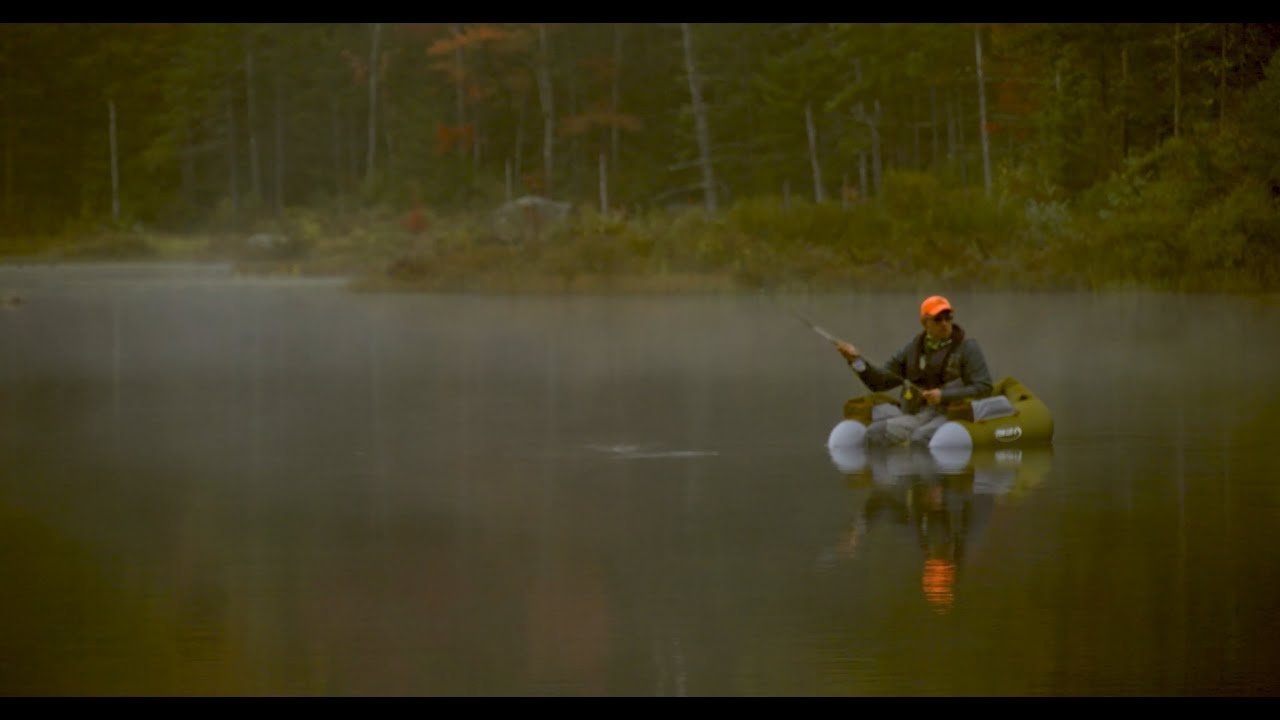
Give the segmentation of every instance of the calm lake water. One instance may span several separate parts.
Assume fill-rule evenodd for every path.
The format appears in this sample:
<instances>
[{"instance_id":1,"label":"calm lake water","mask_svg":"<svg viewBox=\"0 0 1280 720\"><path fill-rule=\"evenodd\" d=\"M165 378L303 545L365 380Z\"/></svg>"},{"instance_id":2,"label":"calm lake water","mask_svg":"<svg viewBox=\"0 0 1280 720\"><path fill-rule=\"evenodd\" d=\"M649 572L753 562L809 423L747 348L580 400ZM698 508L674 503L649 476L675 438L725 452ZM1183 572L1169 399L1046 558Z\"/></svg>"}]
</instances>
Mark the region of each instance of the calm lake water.
<instances>
[{"instance_id":1,"label":"calm lake water","mask_svg":"<svg viewBox=\"0 0 1280 720\"><path fill-rule=\"evenodd\" d=\"M1055 416L1053 447L945 458L911 451L834 457L825 446L845 399L864 390L833 349L786 311L792 306L881 361L916 332L917 294L703 297L519 297L348 293L340 281L238 278L220 266L0 268L0 293L18 292L26 302L0 310L0 695L1274 695L1280 692L1280 507L1275 431L1280 425L1280 303L1271 298L1138 294L948 294L966 331L981 341L996 378L1013 375L1043 397Z\"/></svg>"}]
</instances>

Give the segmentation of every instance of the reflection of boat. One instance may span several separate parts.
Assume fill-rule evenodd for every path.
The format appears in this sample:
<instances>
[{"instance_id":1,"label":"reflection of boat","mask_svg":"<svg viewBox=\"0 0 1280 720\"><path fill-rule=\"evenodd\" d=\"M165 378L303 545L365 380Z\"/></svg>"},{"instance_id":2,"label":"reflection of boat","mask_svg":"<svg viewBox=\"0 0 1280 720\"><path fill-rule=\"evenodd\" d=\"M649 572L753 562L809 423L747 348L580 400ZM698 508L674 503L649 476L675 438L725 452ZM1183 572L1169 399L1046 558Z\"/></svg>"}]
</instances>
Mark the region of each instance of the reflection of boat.
<instances>
[{"instance_id":1,"label":"reflection of boat","mask_svg":"<svg viewBox=\"0 0 1280 720\"><path fill-rule=\"evenodd\" d=\"M951 612L957 601L957 584L968 559L981 550L983 533L999 507L1007 507L1043 481L1051 468L1052 448L1046 445L992 448L899 446L895 447L830 447L832 462L845 475L861 507L829 556L841 560L852 560L878 546L889 552L899 552L904 546L900 530L910 531L923 556L908 552L913 562L921 562L919 578L921 594L929 610L940 615ZM886 531L897 538L887 543L873 541L877 535L883 539Z\"/></svg>"},{"instance_id":2,"label":"reflection of boat","mask_svg":"<svg viewBox=\"0 0 1280 720\"><path fill-rule=\"evenodd\" d=\"M972 478L972 492L981 495L1007 496L1015 500L1043 482L1052 466L1052 445L1042 445L1020 448L915 447L903 446L884 448L859 446L828 448L834 466L856 486L869 484L883 486L899 484L905 481L933 478L955 480Z\"/></svg>"},{"instance_id":3,"label":"reflection of boat","mask_svg":"<svg viewBox=\"0 0 1280 720\"><path fill-rule=\"evenodd\" d=\"M1036 445L1050 442L1053 434L1052 416L1042 400L1014 378L1006 377L995 385L991 397L970 401L948 408L948 420L933 436L929 443L930 448L969 448ZM865 428L881 414L876 408L898 405L898 401L884 393L871 393L846 400L843 410L844 419L831 431L828 441L829 448L865 446Z\"/></svg>"}]
</instances>

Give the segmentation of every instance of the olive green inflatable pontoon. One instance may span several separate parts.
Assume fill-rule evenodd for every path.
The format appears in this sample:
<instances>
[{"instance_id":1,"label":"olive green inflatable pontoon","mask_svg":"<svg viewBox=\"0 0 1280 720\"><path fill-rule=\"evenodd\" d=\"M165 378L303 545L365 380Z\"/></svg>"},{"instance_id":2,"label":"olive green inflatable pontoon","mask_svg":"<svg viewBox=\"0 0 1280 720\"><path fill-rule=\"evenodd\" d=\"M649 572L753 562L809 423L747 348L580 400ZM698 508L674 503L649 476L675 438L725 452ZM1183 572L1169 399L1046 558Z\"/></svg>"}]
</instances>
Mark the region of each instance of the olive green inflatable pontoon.
<instances>
[{"instance_id":1,"label":"olive green inflatable pontoon","mask_svg":"<svg viewBox=\"0 0 1280 720\"><path fill-rule=\"evenodd\" d=\"M1051 414L1041 399L1013 377L1006 377L996 384L990 397L957 404L947 407L948 421L932 437L928 447L987 447L1020 446L1048 443L1052 440L1053 424ZM885 393L873 393L848 399L843 408L844 420L833 429L828 441L829 447L862 445L866 426L872 422L876 407L882 405L897 406L898 401Z\"/></svg>"}]
</instances>

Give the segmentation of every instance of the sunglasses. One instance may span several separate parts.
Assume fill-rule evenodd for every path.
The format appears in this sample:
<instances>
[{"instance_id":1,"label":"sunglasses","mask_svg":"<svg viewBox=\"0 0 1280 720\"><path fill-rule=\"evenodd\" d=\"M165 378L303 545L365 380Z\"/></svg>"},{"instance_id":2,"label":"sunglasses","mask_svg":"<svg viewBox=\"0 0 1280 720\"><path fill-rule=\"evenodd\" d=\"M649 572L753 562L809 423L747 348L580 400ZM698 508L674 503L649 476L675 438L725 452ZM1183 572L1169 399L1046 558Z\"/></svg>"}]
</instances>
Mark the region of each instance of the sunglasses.
<instances>
[{"instance_id":1,"label":"sunglasses","mask_svg":"<svg viewBox=\"0 0 1280 720\"><path fill-rule=\"evenodd\" d=\"M953 319L953 314L947 310L942 313L940 313L932 318L935 322L952 321Z\"/></svg>"}]
</instances>

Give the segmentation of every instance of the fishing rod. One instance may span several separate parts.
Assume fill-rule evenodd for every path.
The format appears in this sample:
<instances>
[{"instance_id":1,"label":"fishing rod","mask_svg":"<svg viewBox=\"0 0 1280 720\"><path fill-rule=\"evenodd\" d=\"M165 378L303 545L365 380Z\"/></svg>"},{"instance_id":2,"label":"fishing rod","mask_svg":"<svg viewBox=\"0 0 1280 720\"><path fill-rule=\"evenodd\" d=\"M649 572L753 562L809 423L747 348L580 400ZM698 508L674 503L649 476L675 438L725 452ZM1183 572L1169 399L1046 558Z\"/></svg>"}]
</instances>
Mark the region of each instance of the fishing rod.
<instances>
[{"instance_id":1,"label":"fishing rod","mask_svg":"<svg viewBox=\"0 0 1280 720\"><path fill-rule=\"evenodd\" d=\"M847 345L850 344L835 336L793 308L788 307L788 310L817 334L835 345L843 343ZM921 388L908 379L881 367L880 372L894 379L899 381L909 390L919 393L924 392Z\"/></svg>"},{"instance_id":2,"label":"fishing rod","mask_svg":"<svg viewBox=\"0 0 1280 720\"><path fill-rule=\"evenodd\" d=\"M825 339L835 344L839 344L843 341L832 334L823 328L817 325L809 319L794 309L788 308L795 316L807 325L816 333Z\"/></svg>"}]
</instances>

